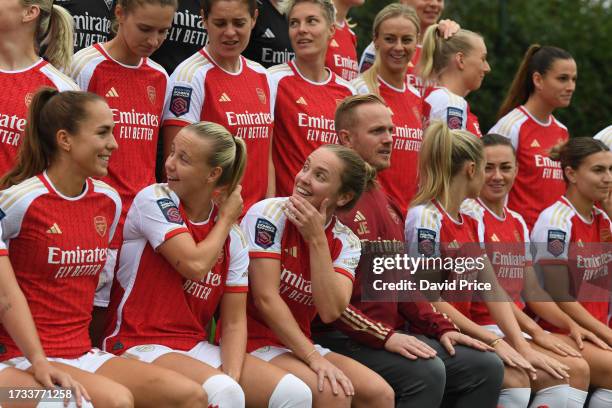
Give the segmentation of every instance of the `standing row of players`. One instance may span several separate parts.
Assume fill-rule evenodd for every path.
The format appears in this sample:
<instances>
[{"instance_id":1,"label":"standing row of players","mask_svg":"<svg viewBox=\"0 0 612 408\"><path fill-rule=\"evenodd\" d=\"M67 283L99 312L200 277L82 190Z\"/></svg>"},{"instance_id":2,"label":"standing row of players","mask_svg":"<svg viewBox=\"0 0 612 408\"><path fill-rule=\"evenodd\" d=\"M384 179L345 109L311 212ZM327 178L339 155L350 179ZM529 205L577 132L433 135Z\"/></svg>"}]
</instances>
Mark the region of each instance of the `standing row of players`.
<instances>
[{"instance_id":1,"label":"standing row of players","mask_svg":"<svg viewBox=\"0 0 612 408\"><path fill-rule=\"evenodd\" d=\"M277 71L279 77L281 77L278 81L276 92L276 97L270 98L271 93L266 95L266 90L262 85L261 89L254 85L254 89L249 87L253 87L254 82L247 82L247 85L241 84L242 88L238 88L246 94L250 92L255 94L259 103L265 106L266 102L262 102L262 99L266 100L270 99L275 101L277 107L271 109L271 112L279 112L288 110L288 106L300 105L307 106L309 105L307 99L313 95L312 93L306 93L311 89L322 89L320 84L327 85L331 83L333 85L344 85L344 87L348 89L347 83L343 84L341 80L329 81L332 75L326 72L323 64L321 64L321 57L325 55L325 51L321 53L321 49L326 49L326 43L329 41L333 25L333 18L328 18L330 9L324 4L317 4L317 2L302 2L305 3L313 3L315 7L311 7L311 10L302 15L298 13L294 20L296 24L302 23L305 28L301 28L307 33L302 32L300 37L299 28L297 34L293 37L297 45L301 42L301 47L296 45L296 50L300 48L303 52L300 57L300 52L296 51L297 55L294 63L283 67L279 67ZM208 119L220 122L226 125L234 134L238 134L241 131L237 130L231 129L231 118L235 117L237 122L240 121L263 121L265 125L271 125L267 122L267 118L264 111L263 114L252 116L248 114L253 112L238 112L233 116L227 112L222 111L219 115L223 119L218 119L213 116L211 117L204 117L204 111L208 108L212 109L212 105L220 105L220 103L215 103L216 98L214 97L218 96L218 101L228 103L232 101L232 98L225 92L221 92L217 89L212 91L213 98L207 97L205 105L204 100L207 94L201 94L197 99L198 90L208 90L206 83L202 84L199 84L200 89L198 89L198 84L192 84L187 81L173 87L171 92L170 99L173 103L169 105L168 109L175 117L171 120L177 120L175 124L170 123L169 129L168 145L171 146L171 142L173 139L172 126L177 124L182 125L188 123L197 121L201 119ZM185 66L193 71L191 79L200 74L203 82L207 76L213 71L218 73L219 73L223 79L224 67L230 69L225 69L225 74L232 74L226 71L238 71L242 72L243 63L248 67L248 63L241 59L239 55L233 55L233 58L224 58L224 51L234 51L240 47L235 44L241 43L231 40L223 42L224 38L221 35L218 42L214 42L211 34L211 42L208 47L208 56L206 51L204 51L198 55L194 56ZM279 148L279 155L284 161L293 162L295 167L299 167L310 151L320 144L325 142L324 138L335 138L335 130L330 128L333 122L330 123L329 117L333 115L328 112L332 112L335 107L335 98L332 105L330 102L330 107L326 109L325 115L323 114L313 116L308 114L309 111L303 112L299 110L296 115L295 110L291 116L295 116L292 123L291 119L288 119L289 124L287 128L300 130L301 119L307 123L316 123L310 126L316 129L309 129L309 132L304 136L307 141L309 136L320 138L314 141L319 143L309 148L305 148L306 152L302 156L301 160L291 160L291 158L286 158L291 154L292 150L287 146L289 146L296 141L290 139L288 144L284 144L282 149ZM438 92L439 94L444 95L446 94L448 99L454 102L457 95L464 95L466 91L477 89L480 84L478 79L482 80L482 73L489 69L486 65L486 58L479 71L474 72L470 72L466 73L473 76L462 77L461 75L465 68L460 66L461 64L457 63L457 72L453 74L453 70L448 68L454 68L455 66L452 62L447 60L447 56L441 51L441 61L433 61L433 68L437 67L438 73L444 72L447 77L448 83L445 83L442 75L439 75L439 82L444 85L446 89L442 89L442 92ZM146 113L137 112L134 107L126 109L126 111L121 111L122 107L112 108L114 109L113 114L123 119L115 122L124 122L131 126L127 126L127 130L116 135L121 148L118 152L126 151L121 139L145 139L156 132L154 129L146 129L147 125L152 128L156 127L150 124L155 121L150 114ZM137 55L130 59L130 55L127 55L126 60L122 61L120 58L113 60L112 56L113 52L112 40L106 48L103 44L86 51L90 53L82 53L84 57L79 68L83 71L90 69L95 72L98 68L103 68L103 62L99 60L116 65L121 65L116 62L123 62L123 65L128 65L128 67L123 67L129 69L129 65L136 66L141 65L142 67L143 63L140 56ZM124 171L125 177L123 174L117 173L116 182L118 184L113 183L122 194L122 198L126 197L127 204L124 203L125 212L127 212L127 208L126 208L133 197L139 190L142 186L137 188L130 188L129 181L134 180L138 181L137 178L128 179L127 173L134 172L136 166L129 166L134 160L130 157L138 157L134 154L130 155L127 151L126 153L126 157L120 167L126 168ZM393 15L393 9L386 10L387 16L382 12L378 21L379 23L377 28L375 23L375 39L377 38L376 30L382 27L392 31L388 26L399 20L402 24L398 24L404 29L412 29L418 33L418 26L410 16L414 16L414 13L404 11L400 8L398 8L397 13ZM389 83L392 83L393 79L392 75L385 76L385 70L389 71L393 71L393 68L401 72L397 66L393 67L393 63L401 62L400 68L405 69L408 64L404 60L410 61L411 54L401 51L393 50L391 47L386 55L388 58L387 63L387 67L384 67L385 63L384 58L381 58L381 64L384 68L381 69L379 75L374 79L382 78L382 82L387 78ZM448 107L453 109L439 109L441 113L446 115L445 119L449 125L457 126L457 124L466 125L470 122L470 118L467 116L468 112L465 105L461 106L460 104L466 102L457 97L456 102L460 106L456 108L454 105ZM450 39L455 39L459 42L464 34L467 36L467 40L463 39L464 43L467 42L466 48L461 51L462 53L466 54L470 51L475 50L481 53L475 52L474 55L482 60L482 47L478 47L483 44L481 44L477 40L478 37L468 32L460 31ZM157 96L159 90L154 88L151 90L150 85L143 84L141 89L139 91L142 95L138 96L137 103L133 101L132 106L139 105L138 108L140 108L142 104L140 103L143 99L146 103L147 98L152 105ZM572 63L571 57L566 55L556 59L555 56L545 55L542 57L544 61L542 71L536 71L540 74L547 74L551 67L555 69L554 65L559 61L564 62L568 61ZM123 104L123 95L130 92L126 89L125 93L121 88L119 91L111 85L107 92L104 88L109 86L107 85L101 85L102 91L97 90L98 93L106 96L108 102L112 105L112 99L121 97ZM142 6L129 9L127 2L124 11L128 11L125 15L124 13L125 21L130 21L134 22L134 20L130 20L130 18L136 18L142 10L147 8L146 4ZM120 40L125 37L121 37L121 18L119 18L120 24L120 29L117 38L119 39L114 45L119 47L120 51L124 51L127 49L128 51L134 48L138 45L137 41L133 41L131 45L129 41L126 41L127 45L123 44ZM254 14L253 10L246 7L238 8L237 15L236 10L233 10L234 14L231 14L232 10L230 10L230 15L236 15L240 16L247 14L246 20L252 22L252 18ZM187 116L189 112L185 112L181 114L175 114L178 112L182 112L187 108L196 103L199 103L198 107L195 111L194 120L181 120L181 116ZM96 90L89 88L89 84L101 82L108 76L120 76L116 73L107 73L105 74L101 74L99 78L92 80L93 74L90 78L85 77L84 81L89 81L87 87L82 87L85 89ZM284 195L288 195L291 191L291 186L292 184L290 175L292 171L288 170L284 170L283 172L285 179L284 184L286 185ZM529 97L527 101L523 99L523 102L527 102L524 106L528 106L531 99L531 95L535 93L534 100L535 107L531 106L533 110L538 111L542 104L535 96L540 96L536 90L531 91L533 92L528 93ZM280 115L275 115L275 138L278 134L287 136L289 134L300 134L297 132L286 131L284 132L276 129L276 122L279 121ZM320 36L312 35L312 29L307 29L307 23L311 24L318 23L318 27L327 27L327 29L321 30L318 32L314 32ZM319 86L319 88L314 87L305 89L300 92L298 88L296 95L291 95L291 92L296 92L296 88L301 84L300 79L304 83L308 83L311 85ZM458 88L452 88L456 82L456 76L459 76L463 81L468 83L468 87ZM259 130L266 126L252 126L249 130L247 125L247 129L242 132L251 132L248 134L259 134ZM288 81L286 84L286 88L282 90L282 80L286 77L292 78L300 76L290 86ZM410 39L410 35L397 34L397 33L391 35L391 37L396 34L396 39L402 42ZM320 96L315 93L316 97L313 102L309 99L311 101L310 105L322 103L325 99L325 96ZM242 100L239 92L234 98L240 101L249 100L255 100L255 96L249 97L247 94ZM281 95L287 95L288 104L282 105L276 101L280 100ZM389 41L390 36L381 36L377 36L379 41ZM141 161L137 159L140 165L145 166L149 165L152 162L145 160ZM251 160L256 153L256 149L249 148L249 152L251 155ZM229 21L229 25L240 25L241 21L240 17L237 22ZM406 201L405 208L409 200L402 193L399 198ZM230 3L236 3L240 6L241 2L227 2L221 1L215 3L219 4ZM219 84L220 80L216 80L208 86L216 86ZM538 147L539 142L536 139L535 143L531 142L531 147ZM403 118L407 115L400 115L396 114L394 120ZM234 86L233 83L228 82L226 90L233 89L229 86ZM216 6L213 4L209 12L214 13ZM417 162L414 159L412 162L404 161L402 163L408 163L413 165ZM190 72L185 72L183 76L189 79ZM137 76L145 77L144 72L140 71ZM128 193L123 192L121 182L128 186L123 189ZM147 54L154 47L150 47L145 50ZM265 168L265 166L253 166L257 169ZM130 31L123 25L124 33ZM568 101L567 92L562 97ZM544 110L550 107L545 103L544 104ZM418 130L421 128L416 128L414 133L418 135ZM27 102L29 98L27 95L23 99ZM278 173L278 166L274 166L269 169L275 168ZM158 8L163 9L168 7L163 5ZM435 29L433 31L432 37L436 36ZM412 116L419 117L415 114L413 108ZM142 29L137 24L135 24L135 28ZM572 75L570 74L568 78L572 82ZM126 38L133 40L135 38L127 36ZM400 86L396 88L401 90L402 86L400 81ZM149 179L141 179L140 182L144 184L142 180L151 180ZM290 19L290 26L291 24L291 12L289 13ZM413 35L411 39L416 40L415 35ZM207 72L207 70L201 68L208 68L211 72ZM274 81L272 81L272 89L274 89ZM383 89L383 85L379 85L379 89ZM416 184L415 183L411 183L413 189ZM258 198L253 200L252 203L263 197ZM267 158L263 153L260 157ZM213 23L219 20L211 19ZM545 50L542 50L535 54L537 55ZM149 68L153 67L153 72L155 67L151 64ZM395 109L391 106L395 114L397 107ZM385 154L389 154L391 149L389 149ZM282 180L278 184L282 186L283 182ZM247 205L250 204L247 195ZM247 143L249 142L248 137L245 137ZM302 11L300 7L297 7L298 11ZM309 17L314 17L316 17L309 21ZM215 43L219 48L215 50ZM218 56L218 58L211 58L211 56ZM339 99L341 99L347 95L342 95ZM537 159L531 159L537 163L538 157ZM404 91L409 88L404 86ZM220 7L222 11L228 11ZM475 68L471 64L469 68ZM198 111L200 111L200 117L198 117ZM111 176L113 170L111 164ZM260 97L263 92L264 98ZM301 8L304 8L308 5L306 4ZM227 63L227 65L222 66L223 63ZM226 77L230 78L230 75L225 75ZM257 89L263 91L258 93ZM268 183L268 187L272 184L273 183ZM243 2L241 6L246 6ZM230 27L230 31L235 28ZM216 51L219 55L214 55ZM252 63L250 67L255 67ZM416 105L412 104L410 106L414 107ZM475 123L472 118L471 123ZM175 134L178 129L174 129ZM149 130L154 130L151 132L146 132ZM160 13L155 14L159 17ZM543 102L549 102L551 101L546 100ZM456 114L460 111L461 115ZM381 56L384 54L381 50ZM214 68L220 68L215 71ZM271 74L274 75L274 69ZM118 80L113 82L117 84ZM249 125L254 125L253 123L249 123ZM262 129L261 131L262 135L264 132ZM243 14L239 14L241 10ZM121 48L122 44L125 48ZM453 52L452 48L449 52ZM215 62L219 62L218 66ZM243 75L238 75L236 76L240 77ZM137 81L135 77L133 81ZM325 78L329 78L326 82ZM167 84L166 88L170 88ZM551 95L543 95L547 97ZM291 98L295 96L295 100ZM390 101L386 101L391 105ZM261 182L258 186L262 186ZM118 240L119 244L122 240ZM295 8L290 11L295 11ZM123 55L119 52L118 55ZM98 72L103 72L102 69ZM435 110L430 108L430 111ZM120 15L121 11L117 13ZM251 20L248 19L250 15ZM52 68L46 67L50 70ZM306 108L302 108L301 109L306 110ZM521 145L523 142L521 138ZM398 74L396 77L400 77ZM455 92L449 91L454 90ZM216 90L217 94L214 93ZM204 11L206 14L206 9ZM177 112L172 112L173 110ZM241 114L244 116L239 116ZM25 121L23 123L25 126ZM259 125L263 123L258 123Z\"/></svg>"}]
</instances>

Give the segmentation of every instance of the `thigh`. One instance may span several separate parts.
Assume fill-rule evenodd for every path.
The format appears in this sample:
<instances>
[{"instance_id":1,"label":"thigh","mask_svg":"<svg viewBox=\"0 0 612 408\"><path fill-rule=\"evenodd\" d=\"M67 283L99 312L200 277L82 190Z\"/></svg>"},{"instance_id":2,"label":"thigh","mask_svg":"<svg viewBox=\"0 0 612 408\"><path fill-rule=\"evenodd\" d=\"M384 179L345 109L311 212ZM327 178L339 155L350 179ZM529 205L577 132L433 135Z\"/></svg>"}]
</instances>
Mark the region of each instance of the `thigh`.
<instances>
[{"instance_id":1,"label":"thigh","mask_svg":"<svg viewBox=\"0 0 612 408\"><path fill-rule=\"evenodd\" d=\"M108 361L95 372L127 387L133 395L136 406L150 407L167 406L183 406L187 400L205 398L201 385L179 373L153 364L145 363L127 358L117 357Z\"/></svg>"},{"instance_id":2,"label":"thigh","mask_svg":"<svg viewBox=\"0 0 612 408\"><path fill-rule=\"evenodd\" d=\"M336 396L332 393L330 385L326 377L323 391L319 391L318 386L318 378L316 373L307 365L289 352L275 357L269 361L270 363L281 368L286 371L294 375L304 382L311 390L313 398L313 406L318 407L326 407L330 406L339 407L346 407L350 406L351 398L346 396L343 392L339 392Z\"/></svg>"},{"instance_id":3,"label":"thigh","mask_svg":"<svg viewBox=\"0 0 612 408\"><path fill-rule=\"evenodd\" d=\"M550 350L544 348L536 344L532 341L529 341L531 347L541 353L553 358L566 365L570 368L569 372L570 376L569 380L559 380L546 373L539 369L537 375L538 377L536 381L532 383L532 387L535 391L552 386L561 384L568 383L575 388L583 389L587 389L589 382L589 371L588 364L582 357L562 356Z\"/></svg>"},{"instance_id":4,"label":"thigh","mask_svg":"<svg viewBox=\"0 0 612 408\"><path fill-rule=\"evenodd\" d=\"M270 398L278 383L289 372L279 367L247 354L243 366L242 372L239 383L245 394L247 406L253 406L262 407L267 406Z\"/></svg>"},{"instance_id":5,"label":"thigh","mask_svg":"<svg viewBox=\"0 0 612 408\"><path fill-rule=\"evenodd\" d=\"M33 388L40 388L41 384L36 381L32 375L24 371L12 367L8 367L0 371L0 386L3 390L0 394L2 397L2 407L11 408L32 408L37 406L37 401L26 401L24 400L17 402L17 399L21 400L21 398L16 398L14 402L10 402L9 398L10 394L8 389Z\"/></svg>"},{"instance_id":6,"label":"thigh","mask_svg":"<svg viewBox=\"0 0 612 408\"><path fill-rule=\"evenodd\" d=\"M203 362L184 354L176 352L172 352L161 356L152 362L154 365L175 371L194 381L199 384L203 384L206 380L214 375L223 374L220 370L214 368Z\"/></svg>"}]
</instances>

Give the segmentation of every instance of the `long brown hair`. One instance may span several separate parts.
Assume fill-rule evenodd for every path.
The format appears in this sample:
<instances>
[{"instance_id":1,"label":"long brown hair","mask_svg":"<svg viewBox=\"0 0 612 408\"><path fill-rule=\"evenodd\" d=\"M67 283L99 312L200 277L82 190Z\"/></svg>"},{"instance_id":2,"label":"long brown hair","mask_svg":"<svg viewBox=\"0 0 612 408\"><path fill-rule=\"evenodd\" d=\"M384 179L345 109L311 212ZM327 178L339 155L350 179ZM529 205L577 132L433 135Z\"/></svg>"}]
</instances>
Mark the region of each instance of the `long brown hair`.
<instances>
[{"instance_id":1,"label":"long brown hair","mask_svg":"<svg viewBox=\"0 0 612 408\"><path fill-rule=\"evenodd\" d=\"M97 101L105 102L104 98L92 93L77 91L70 91L60 92L53 88L42 87L34 96L30 104L23 141L19 149L16 165L0 179L0 188L6 188L19 183L45 170L55 158L58 150L56 135L59 130L65 130L73 135L78 132L80 124L87 119L88 115L87 107L89 103Z\"/></svg>"}]
</instances>

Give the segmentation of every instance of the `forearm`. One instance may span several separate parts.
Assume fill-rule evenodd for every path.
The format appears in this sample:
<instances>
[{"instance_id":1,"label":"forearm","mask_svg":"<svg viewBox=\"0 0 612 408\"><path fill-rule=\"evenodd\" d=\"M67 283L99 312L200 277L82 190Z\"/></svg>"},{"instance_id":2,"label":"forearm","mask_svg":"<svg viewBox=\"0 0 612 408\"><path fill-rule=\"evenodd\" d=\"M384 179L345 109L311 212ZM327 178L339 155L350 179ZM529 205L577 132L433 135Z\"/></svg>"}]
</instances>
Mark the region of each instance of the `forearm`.
<instances>
[{"instance_id":1,"label":"forearm","mask_svg":"<svg viewBox=\"0 0 612 408\"><path fill-rule=\"evenodd\" d=\"M590 314L590 312L577 302L556 302L560 309L581 326L600 337L608 337L611 329L605 325Z\"/></svg>"},{"instance_id":2,"label":"forearm","mask_svg":"<svg viewBox=\"0 0 612 408\"><path fill-rule=\"evenodd\" d=\"M338 274L334 271L327 241L325 235L320 238L312 240L309 244L310 255L311 277L313 300L317 310L321 318L324 322L331 322L337 319L346 308L350 300L350 293L346 293L346 288L342 285L337 284Z\"/></svg>"},{"instance_id":3,"label":"forearm","mask_svg":"<svg viewBox=\"0 0 612 408\"><path fill-rule=\"evenodd\" d=\"M372 348L383 349L387 340L394 332L393 328L382 322L373 318L361 310L349 304L338 319L334 323L335 327L340 330L349 337L360 343L364 344Z\"/></svg>"},{"instance_id":4,"label":"forearm","mask_svg":"<svg viewBox=\"0 0 612 408\"><path fill-rule=\"evenodd\" d=\"M463 333L489 344L498 338L494 333L493 333L485 329L468 318L456 309L450 304L446 302L432 302L433 306L439 311L447 315Z\"/></svg>"},{"instance_id":5,"label":"forearm","mask_svg":"<svg viewBox=\"0 0 612 408\"><path fill-rule=\"evenodd\" d=\"M211 270L216 263L218 259L220 251L222 251L233 224L234 223L220 217L210 232L205 239L196 244L196 254L200 268L203 274L200 279L204 278L206 273Z\"/></svg>"},{"instance_id":6,"label":"forearm","mask_svg":"<svg viewBox=\"0 0 612 408\"><path fill-rule=\"evenodd\" d=\"M280 341L296 355L299 359L303 359L311 353L313 345L303 332L296 321L291 311L279 294L269 295L266 300L256 300L256 305L264 320L270 329L276 334Z\"/></svg>"},{"instance_id":7,"label":"forearm","mask_svg":"<svg viewBox=\"0 0 612 408\"><path fill-rule=\"evenodd\" d=\"M222 321L222 331L223 337L221 340L221 352L222 368L223 372L237 381L240 379L246 352L247 334L246 318L242 321L229 323Z\"/></svg>"},{"instance_id":8,"label":"forearm","mask_svg":"<svg viewBox=\"0 0 612 408\"><path fill-rule=\"evenodd\" d=\"M512 307L515 317L519 325L520 329L532 336L533 336L537 333L542 331L541 327L532 319L528 316L513 303Z\"/></svg>"},{"instance_id":9,"label":"forearm","mask_svg":"<svg viewBox=\"0 0 612 408\"><path fill-rule=\"evenodd\" d=\"M537 315L555 326L564 329L569 329L572 323L574 323L571 317L566 314L563 310L561 310L557 304L553 302L544 301L542 302L527 302L527 306Z\"/></svg>"},{"instance_id":10,"label":"forearm","mask_svg":"<svg viewBox=\"0 0 612 408\"><path fill-rule=\"evenodd\" d=\"M493 319L497 324L505 335L508 342L515 347L523 347L526 343L513 312L510 302L497 302L493 301L491 302L486 302L489 311Z\"/></svg>"}]
</instances>

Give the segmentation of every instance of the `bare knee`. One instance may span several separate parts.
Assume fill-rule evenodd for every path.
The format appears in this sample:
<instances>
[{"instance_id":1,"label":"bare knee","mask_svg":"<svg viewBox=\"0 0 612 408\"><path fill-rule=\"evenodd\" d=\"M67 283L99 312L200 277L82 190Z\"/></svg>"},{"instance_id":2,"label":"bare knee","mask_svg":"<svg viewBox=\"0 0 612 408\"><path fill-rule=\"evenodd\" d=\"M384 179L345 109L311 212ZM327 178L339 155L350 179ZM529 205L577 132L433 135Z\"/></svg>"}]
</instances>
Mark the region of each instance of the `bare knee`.
<instances>
[{"instance_id":1,"label":"bare knee","mask_svg":"<svg viewBox=\"0 0 612 408\"><path fill-rule=\"evenodd\" d=\"M135 404L133 395L127 388L121 385L117 384L113 389L106 393L104 393L104 397L103 401L99 401L99 399L93 401L96 407L97 405L112 408L133 408Z\"/></svg>"},{"instance_id":2,"label":"bare knee","mask_svg":"<svg viewBox=\"0 0 612 408\"><path fill-rule=\"evenodd\" d=\"M583 390L587 390L589 386L590 380L590 369L588 364L586 360L582 358L576 357L571 357L563 360L563 363L570 367L569 373L570 375L570 385L571 387Z\"/></svg>"},{"instance_id":3,"label":"bare knee","mask_svg":"<svg viewBox=\"0 0 612 408\"><path fill-rule=\"evenodd\" d=\"M193 408L198 407L203 407L208 405L208 398L206 393L200 385L193 381L189 381L182 384L181 389L174 391L177 399L177 407Z\"/></svg>"},{"instance_id":4,"label":"bare knee","mask_svg":"<svg viewBox=\"0 0 612 408\"><path fill-rule=\"evenodd\" d=\"M355 405L367 407L374 406L383 408L384 407L392 408L395 404L395 394L391 386L381 378L377 380L368 381L365 387L363 385L360 389L356 390L355 401Z\"/></svg>"},{"instance_id":5,"label":"bare knee","mask_svg":"<svg viewBox=\"0 0 612 408\"><path fill-rule=\"evenodd\" d=\"M342 389L338 394L334 395L329 384L325 384L325 387L323 391L313 390L312 396L313 398L313 408L325 408L330 407L347 408L351 408L352 397L346 396Z\"/></svg>"},{"instance_id":6,"label":"bare knee","mask_svg":"<svg viewBox=\"0 0 612 408\"><path fill-rule=\"evenodd\" d=\"M503 383L502 384L502 388L530 388L530 381L529 377L526 372L522 369L511 367L505 366Z\"/></svg>"}]
</instances>

